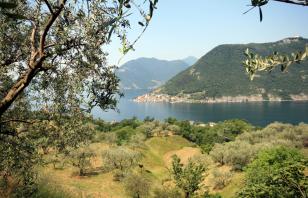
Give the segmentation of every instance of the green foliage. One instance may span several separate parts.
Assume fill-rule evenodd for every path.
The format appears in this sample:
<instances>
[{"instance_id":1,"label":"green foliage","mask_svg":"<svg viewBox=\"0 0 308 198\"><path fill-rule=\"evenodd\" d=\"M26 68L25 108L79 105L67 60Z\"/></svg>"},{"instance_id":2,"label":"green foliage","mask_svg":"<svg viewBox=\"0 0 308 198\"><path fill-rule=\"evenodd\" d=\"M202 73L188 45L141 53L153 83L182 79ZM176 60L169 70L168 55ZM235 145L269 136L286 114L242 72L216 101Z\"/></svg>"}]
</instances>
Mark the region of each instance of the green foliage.
<instances>
[{"instance_id":1,"label":"green foliage","mask_svg":"<svg viewBox=\"0 0 308 198\"><path fill-rule=\"evenodd\" d=\"M236 136L242 133L253 130L255 128L247 122L242 120L235 119L233 120L228 120L218 123L214 126L208 126L210 125L204 126L192 125L187 121L176 122L176 125L180 127L178 134L191 141L199 145L204 151L208 153L212 148L215 143L221 143L230 141L234 140Z\"/></svg>"},{"instance_id":2,"label":"green foliage","mask_svg":"<svg viewBox=\"0 0 308 198\"><path fill-rule=\"evenodd\" d=\"M94 151L91 150L87 148L79 148L70 152L69 156L71 164L79 169L79 176L85 176L86 174L86 170L89 168L91 168L91 160L95 155Z\"/></svg>"},{"instance_id":3,"label":"green foliage","mask_svg":"<svg viewBox=\"0 0 308 198\"><path fill-rule=\"evenodd\" d=\"M125 143L129 142L131 138L136 132L134 129L128 126L124 127L114 131L115 135L116 133L117 139L117 145L123 145Z\"/></svg>"},{"instance_id":4,"label":"green foliage","mask_svg":"<svg viewBox=\"0 0 308 198\"><path fill-rule=\"evenodd\" d=\"M151 187L151 183L149 179L143 175L141 174L131 173L125 178L124 183L125 188L128 195L134 198L137 198L148 197Z\"/></svg>"},{"instance_id":5,"label":"green foliage","mask_svg":"<svg viewBox=\"0 0 308 198\"><path fill-rule=\"evenodd\" d=\"M266 57L263 57L257 54L254 54L247 48L245 52L246 59L243 63L247 73L249 74L251 80L253 80L257 72L262 71L271 71L278 66L280 66L282 72L285 72L291 64L298 63L298 64L305 60L308 56L308 44L303 52L292 53L291 56L285 55L281 55L277 52L275 52L271 55Z\"/></svg>"},{"instance_id":6,"label":"green foliage","mask_svg":"<svg viewBox=\"0 0 308 198\"><path fill-rule=\"evenodd\" d=\"M210 153L210 155L213 159L214 161L219 163L222 165L226 164L231 165L232 165L235 170L242 170L253 158L256 154L257 152L255 148L248 143L246 142L238 141L234 141L236 142L231 142L223 144L215 144L215 145Z\"/></svg>"},{"instance_id":7,"label":"green foliage","mask_svg":"<svg viewBox=\"0 0 308 198\"><path fill-rule=\"evenodd\" d=\"M185 195L186 198L193 197L197 190L199 190L202 186L202 184L201 184L205 177L205 171L207 170L205 166L202 164L198 164L190 160L189 160L188 164L184 166L185 165L181 164L180 159L175 154L173 157L172 163L172 167L171 172L177 186L178 187L184 191Z\"/></svg>"},{"instance_id":8,"label":"green foliage","mask_svg":"<svg viewBox=\"0 0 308 198\"><path fill-rule=\"evenodd\" d=\"M155 119L152 117L147 116L144 118L144 122L153 122Z\"/></svg>"},{"instance_id":9,"label":"green foliage","mask_svg":"<svg viewBox=\"0 0 308 198\"><path fill-rule=\"evenodd\" d=\"M177 120L176 118L168 117L169 118L165 119L165 122L169 124L174 124L178 121Z\"/></svg>"},{"instance_id":10,"label":"green foliage","mask_svg":"<svg viewBox=\"0 0 308 198\"><path fill-rule=\"evenodd\" d=\"M285 146L289 147L302 148L304 145L305 137L308 136L308 124L299 124L298 126L288 125L290 124L273 123L264 128L264 129L252 132L246 132L236 137L235 142L229 142L222 144L216 144L211 151L210 155L214 161L222 165L227 164L233 166L233 169L237 170L241 170L254 159L259 152L265 149L270 148L276 146Z\"/></svg>"},{"instance_id":11,"label":"green foliage","mask_svg":"<svg viewBox=\"0 0 308 198\"><path fill-rule=\"evenodd\" d=\"M300 197L307 197L308 189L308 185L307 178L304 173L304 171L307 166L307 161L297 150L284 148L285 147L279 147L275 148L261 152L256 159L247 167L246 174L246 185L244 189L240 192L239 197L283 197L287 198Z\"/></svg>"},{"instance_id":12,"label":"green foliage","mask_svg":"<svg viewBox=\"0 0 308 198\"><path fill-rule=\"evenodd\" d=\"M1 184L0 187L0 195L6 197L6 196L19 197L29 197L33 195L37 190L36 180L35 166L40 164L41 160L36 148L35 144L31 138L26 136L16 137L8 137L0 134L0 174L1 178L0 179ZM12 188L13 192L9 193Z\"/></svg>"},{"instance_id":13,"label":"green foliage","mask_svg":"<svg viewBox=\"0 0 308 198\"><path fill-rule=\"evenodd\" d=\"M126 147L114 147L104 151L102 154L102 158L105 166L110 168L113 169L118 169L121 171L125 171L135 166L139 163L142 158L142 156L140 152L130 149Z\"/></svg>"},{"instance_id":14,"label":"green foliage","mask_svg":"<svg viewBox=\"0 0 308 198\"><path fill-rule=\"evenodd\" d=\"M99 120L94 120L94 124L96 125L96 130L97 130L101 132L107 132L111 131L112 127L112 124L108 122L103 121L105 120L97 119Z\"/></svg>"}]
</instances>

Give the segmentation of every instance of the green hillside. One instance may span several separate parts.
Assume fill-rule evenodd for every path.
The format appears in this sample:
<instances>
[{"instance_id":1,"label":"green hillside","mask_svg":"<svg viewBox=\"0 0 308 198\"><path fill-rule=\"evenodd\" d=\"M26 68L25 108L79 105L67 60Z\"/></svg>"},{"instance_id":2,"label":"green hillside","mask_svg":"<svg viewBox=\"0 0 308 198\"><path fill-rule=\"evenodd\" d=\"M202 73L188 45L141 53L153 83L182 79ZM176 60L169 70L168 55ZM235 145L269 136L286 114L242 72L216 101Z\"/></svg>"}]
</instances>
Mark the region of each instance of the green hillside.
<instances>
[{"instance_id":1,"label":"green hillside","mask_svg":"<svg viewBox=\"0 0 308 198\"><path fill-rule=\"evenodd\" d=\"M288 38L276 42L257 44L253 43L249 44L233 44L221 45L215 48L199 59L194 65L177 75L160 88L157 92L170 95L190 94L196 99L215 98L225 96L239 96L237 95L247 96L257 94L261 94L264 99L271 95L277 96L283 99L290 99L290 94L308 94L308 62L303 62L302 64L291 65L287 73L282 73L278 70L268 73L264 73L256 77L254 81L250 81L241 63L245 58L243 51L248 48L255 53L263 55L268 55L276 51L289 54L295 51L303 50L308 40L300 37Z\"/></svg>"}]
</instances>

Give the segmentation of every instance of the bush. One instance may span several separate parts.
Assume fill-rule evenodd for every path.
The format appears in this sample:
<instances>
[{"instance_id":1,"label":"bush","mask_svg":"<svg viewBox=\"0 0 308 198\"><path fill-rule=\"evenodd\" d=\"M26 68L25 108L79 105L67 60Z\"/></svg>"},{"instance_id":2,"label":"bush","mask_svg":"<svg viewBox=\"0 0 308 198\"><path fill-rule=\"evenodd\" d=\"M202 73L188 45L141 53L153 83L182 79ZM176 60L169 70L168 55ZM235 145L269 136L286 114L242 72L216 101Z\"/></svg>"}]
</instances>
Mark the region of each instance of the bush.
<instances>
[{"instance_id":1,"label":"bush","mask_svg":"<svg viewBox=\"0 0 308 198\"><path fill-rule=\"evenodd\" d=\"M137 130L144 134L147 137L145 138L149 138L153 136L153 132L151 132L155 129L156 125L154 122L147 122L143 124L137 128Z\"/></svg>"},{"instance_id":2,"label":"bush","mask_svg":"<svg viewBox=\"0 0 308 198\"><path fill-rule=\"evenodd\" d=\"M239 194L240 197L283 197L287 198L300 197L306 197L308 192L308 182L304 172L307 166L308 162L297 150L288 148L280 147L274 148L262 151L254 161L247 167L246 172L246 183L245 187Z\"/></svg>"},{"instance_id":3,"label":"bush","mask_svg":"<svg viewBox=\"0 0 308 198\"><path fill-rule=\"evenodd\" d=\"M143 133L136 133L136 134L132 136L128 144L129 144L130 147L135 148L143 148L145 147L145 143L146 137Z\"/></svg>"},{"instance_id":4,"label":"bush","mask_svg":"<svg viewBox=\"0 0 308 198\"><path fill-rule=\"evenodd\" d=\"M117 145L122 145L130 141L131 137L136 133L136 130L133 128L129 126L127 126L122 128L121 128L114 131L114 132L116 135L117 139L116 141Z\"/></svg>"},{"instance_id":5,"label":"bush","mask_svg":"<svg viewBox=\"0 0 308 198\"><path fill-rule=\"evenodd\" d=\"M305 141L305 137L308 137L308 125L302 124L297 126L293 126L289 124L274 123L269 125L265 128L261 130L254 132L246 132L238 136L234 142L230 142L222 144L215 144L210 154L210 155L214 161L223 165L225 164L232 165L235 170L241 170L249 163L253 160L260 151L277 146L281 146L298 148L302 148Z\"/></svg>"},{"instance_id":6,"label":"bush","mask_svg":"<svg viewBox=\"0 0 308 198\"><path fill-rule=\"evenodd\" d=\"M224 165L226 162L226 149L224 145L222 144L215 144L213 148L210 152L209 154L212 158L214 161L215 162L219 163L220 165Z\"/></svg>"},{"instance_id":7,"label":"bush","mask_svg":"<svg viewBox=\"0 0 308 198\"><path fill-rule=\"evenodd\" d=\"M232 174L230 171L221 171L217 169L215 169L212 171L213 177L212 181L214 185L214 189L223 189L225 187L231 182Z\"/></svg>"},{"instance_id":8,"label":"bush","mask_svg":"<svg viewBox=\"0 0 308 198\"><path fill-rule=\"evenodd\" d=\"M134 173L130 173L124 180L124 184L127 194L132 197L137 198L148 197L151 185L151 184L150 180L143 175Z\"/></svg>"},{"instance_id":9,"label":"bush","mask_svg":"<svg viewBox=\"0 0 308 198\"><path fill-rule=\"evenodd\" d=\"M91 160L95 155L95 153L91 150L87 148L81 148L74 150L70 152L70 156L69 154L71 164L79 169L79 176L85 176L86 174L86 170L90 168L91 166Z\"/></svg>"},{"instance_id":10,"label":"bush","mask_svg":"<svg viewBox=\"0 0 308 198\"><path fill-rule=\"evenodd\" d=\"M245 142L240 141L236 141L234 142L226 143L225 150L226 154L225 161L226 159L226 164L233 166L233 169L237 170L241 170L248 164L252 161L255 156L256 156L257 152L255 149L255 147Z\"/></svg>"}]
</instances>

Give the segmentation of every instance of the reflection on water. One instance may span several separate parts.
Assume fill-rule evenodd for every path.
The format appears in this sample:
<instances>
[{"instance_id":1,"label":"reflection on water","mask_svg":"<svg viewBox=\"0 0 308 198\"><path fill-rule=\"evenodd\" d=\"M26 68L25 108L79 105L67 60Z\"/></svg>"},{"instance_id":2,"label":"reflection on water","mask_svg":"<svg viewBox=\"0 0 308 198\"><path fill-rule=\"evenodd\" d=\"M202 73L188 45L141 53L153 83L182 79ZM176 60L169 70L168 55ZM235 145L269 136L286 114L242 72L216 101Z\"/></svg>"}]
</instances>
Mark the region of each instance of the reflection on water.
<instances>
[{"instance_id":1,"label":"reflection on water","mask_svg":"<svg viewBox=\"0 0 308 198\"><path fill-rule=\"evenodd\" d=\"M241 103L231 103L209 104L181 104L159 103L134 103L131 99L148 91L146 90L137 90L133 91L125 91L125 97L121 99L118 108L120 109L120 113L113 111L103 112L97 108L92 111L95 118L101 118L110 121L116 120L117 121L135 116L140 119L144 119L147 116L153 117L159 120L163 120L168 117L174 117L181 120L190 120L206 122L212 121L215 122L229 119L238 118L247 120L255 125L264 126L271 122L278 121L296 124L302 122L308 122L308 102L263 102Z\"/></svg>"}]
</instances>

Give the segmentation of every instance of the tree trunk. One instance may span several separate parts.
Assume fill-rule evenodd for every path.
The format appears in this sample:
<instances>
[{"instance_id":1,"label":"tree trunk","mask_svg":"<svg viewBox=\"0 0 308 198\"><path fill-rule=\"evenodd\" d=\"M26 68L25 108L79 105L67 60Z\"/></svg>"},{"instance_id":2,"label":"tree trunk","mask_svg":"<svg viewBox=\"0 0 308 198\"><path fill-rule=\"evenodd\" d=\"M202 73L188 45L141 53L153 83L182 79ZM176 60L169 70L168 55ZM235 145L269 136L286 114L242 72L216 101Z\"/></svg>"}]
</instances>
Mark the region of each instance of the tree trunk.
<instances>
[{"instance_id":1,"label":"tree trunk","mask_svg":"<svg viewBox=\"0 0 308 198\"><path fill-rule=\"evenodd\" d=\"M190 193L189 192L185 192L185 198L190 198Z\"/></svg>"},{"instance_id":2,"label":"tree trunk","mask_svg":"<svg viewBox=\"0 0 308 198\"><path fill-rule=\"evenodd\" d=\"M80 168L79 175L80 176L84 176L85 174L83 168Z\"/></svg>"},{"instance_id":3,"label":"tree trunk","mask_svg":"<svg viewBox=\"0 0 308 198\"><path fill-rule=\"evenodd\" d=\"M10 89L4 97L0 102L0 118L4 113L4 112L8 110L11 105L15 100L23 91L30 83L40 70L41 65L45 58L44 56L37 61L33 66L29 66L29 67L24 74L21 75L17 81Z\"/></svg>"}]
</instances>

